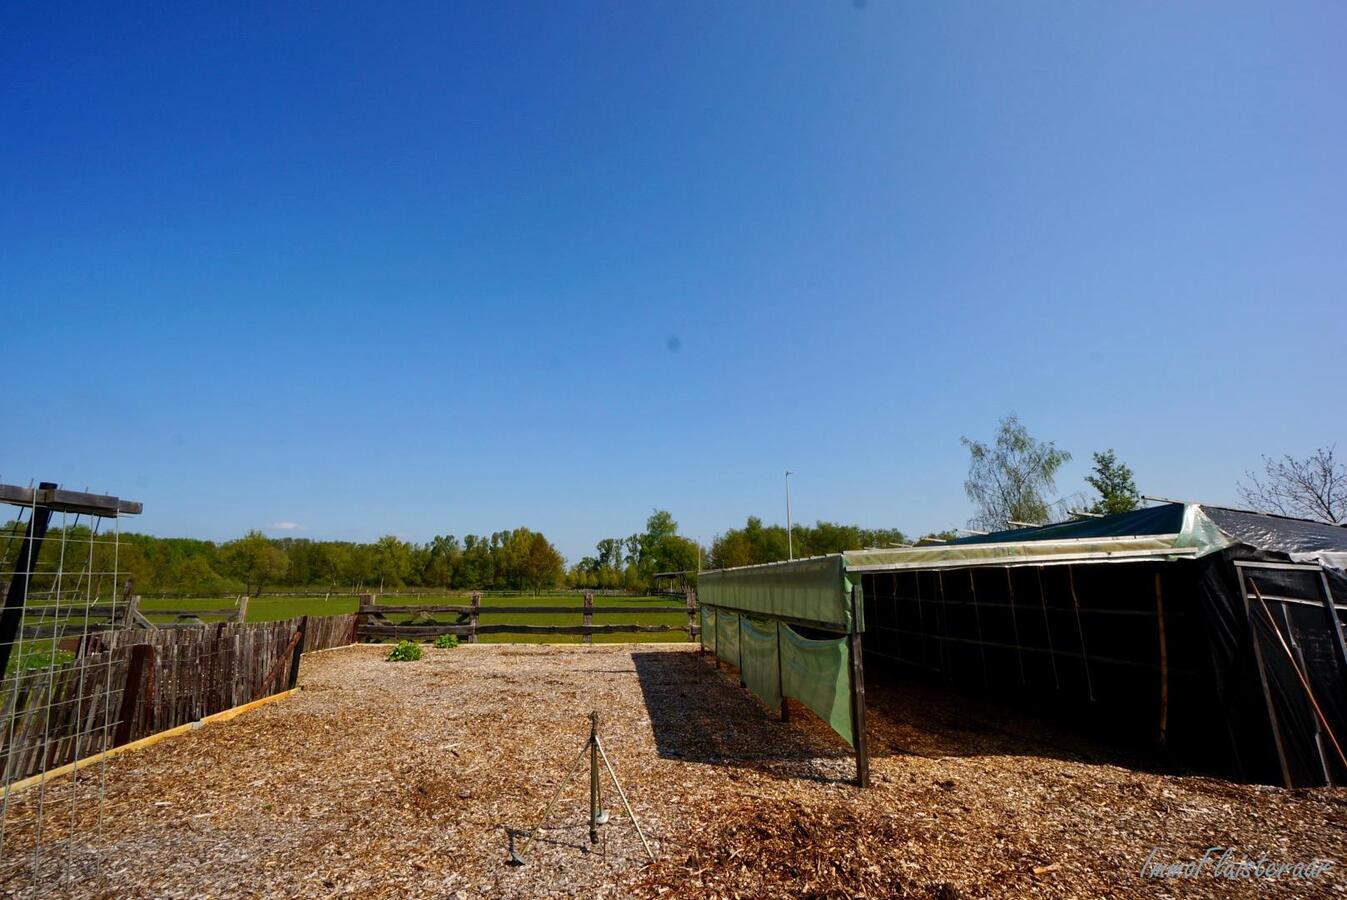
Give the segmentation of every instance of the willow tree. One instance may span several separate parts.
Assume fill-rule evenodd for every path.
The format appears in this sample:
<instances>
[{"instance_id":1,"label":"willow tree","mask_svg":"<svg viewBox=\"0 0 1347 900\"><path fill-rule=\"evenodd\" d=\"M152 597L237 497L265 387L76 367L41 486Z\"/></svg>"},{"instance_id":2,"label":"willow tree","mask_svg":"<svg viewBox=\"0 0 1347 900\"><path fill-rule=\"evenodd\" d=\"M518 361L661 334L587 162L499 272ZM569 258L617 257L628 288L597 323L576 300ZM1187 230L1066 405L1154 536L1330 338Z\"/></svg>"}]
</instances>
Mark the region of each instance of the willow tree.
<instances>
[{"instance_id":1,"label":"willow tree","mask_svg":"<svg viewBox=\"0 0 1347 900\"><path fill-rule=\"evenodd\" d=\"M1041 524L1049 521L1049 494L1054 491L1056 473L1071 457L1068 452L1057 448L1054 443L1040 441L1031 436L1014 414L1002 419L994 443L989 445L966 437L960 439L970 453L969 473L965 485L966 494L976 507L976 514L969 520L970 527L992 531L1004 530L1012 522Z\"/></svg>"}]
</instances>

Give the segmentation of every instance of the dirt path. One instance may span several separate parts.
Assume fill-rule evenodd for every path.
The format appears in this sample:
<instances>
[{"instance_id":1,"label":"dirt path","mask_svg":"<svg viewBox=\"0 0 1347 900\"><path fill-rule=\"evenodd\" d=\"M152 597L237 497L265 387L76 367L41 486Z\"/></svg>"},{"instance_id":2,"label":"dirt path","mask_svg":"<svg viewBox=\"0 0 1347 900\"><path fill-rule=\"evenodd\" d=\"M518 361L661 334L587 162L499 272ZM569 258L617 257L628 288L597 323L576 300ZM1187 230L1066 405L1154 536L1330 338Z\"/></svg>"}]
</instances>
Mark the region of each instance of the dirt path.
<instances>
[{"instance_id":1,"label":"dirt path","mask_svg":"<svg viewBox=\"0 0 1347 900\"><path fill-rule=\"evenodd\" d=\"M79 806L68 881L44 880L53 896L299 896L420 897L649 896L1225 896L1257 893L1248 881L1145 879L1140 870L1153 849L1164 863L1199 857L1211 845L1288 862L1324 857L1342 861L1323 878L1275 883L1273 896L1347 895L1347 790L1289 791L1162 775L1100 761L1100 750L1022 719L912 686L871 691L874 790L853 789L850 749L804 714L783 725L691 648L671 645L477 646L435 652L416 663L387 664L376 646L306 656L300 696L110 761L101 834L93 829L94 804ZM587 736L585 713L600 709L606 746L662 861L650 867L615 795L607 799L614 818L598 848L587 846L585 782L577 778L546 831L522 869L505 865L509 828L530 826ZM70 791L90 792L95 781L86 778L77 789L61 781L46 790L48 842L69 825ZM21 851L35 795L11 800L6 852ZM0 883L0 892L32 892L21 866Z\"/></svg>"}]
</instances>

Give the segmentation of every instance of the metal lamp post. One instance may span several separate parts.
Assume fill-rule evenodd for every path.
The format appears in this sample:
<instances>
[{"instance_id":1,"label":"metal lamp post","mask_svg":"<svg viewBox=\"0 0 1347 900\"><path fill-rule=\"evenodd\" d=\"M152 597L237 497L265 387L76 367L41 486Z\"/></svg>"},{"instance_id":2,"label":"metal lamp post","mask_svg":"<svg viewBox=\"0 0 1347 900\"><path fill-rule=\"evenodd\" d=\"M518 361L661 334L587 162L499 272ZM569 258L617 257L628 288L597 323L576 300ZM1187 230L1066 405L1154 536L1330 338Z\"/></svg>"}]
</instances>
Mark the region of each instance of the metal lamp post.
<instances>
[{"instance_id":1,"label":"metal lamp post","mask_svg":"<svg viewBox=\"0 0 1347 900\"><path fill-rule=\"evenodd\" d=\"M789 479L792 473L790 470L785 470L786 505L787 526L788 542L788 560L793 560L793 543L791 515L790 483Z\"/></svg>"}]
</instances>

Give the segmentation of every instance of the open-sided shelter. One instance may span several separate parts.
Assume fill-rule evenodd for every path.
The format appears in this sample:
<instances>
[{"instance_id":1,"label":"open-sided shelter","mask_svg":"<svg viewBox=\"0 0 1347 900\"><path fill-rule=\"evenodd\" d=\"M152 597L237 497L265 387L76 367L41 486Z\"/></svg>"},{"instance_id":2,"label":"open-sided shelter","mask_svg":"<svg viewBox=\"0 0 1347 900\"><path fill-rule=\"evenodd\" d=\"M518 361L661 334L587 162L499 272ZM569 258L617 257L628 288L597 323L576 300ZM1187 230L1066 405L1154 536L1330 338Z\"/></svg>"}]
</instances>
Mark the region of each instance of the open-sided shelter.
<instances>
[{"instance_id":1,"label":"open-sided shelter","mask_svg":"<svg viewBox=\"0 0 1347 900\"><path fill-rule=\"evenodd\" d=\"M1347 613L1347 527L1191 503L1168 503L1131 512L965 538L933 546L860 551L799 561L703 573L698 587L703 609L703 645L740 668L742 682L774 707L784 694L804 702L863 752L856 729L864 714L861 662L921 675L963 690L1065 712L1132 742L1158 741L1186 764L1252 781L1299 786L1347 783L1347 652L1343 621Z\"/></svg>"}]
</instances>

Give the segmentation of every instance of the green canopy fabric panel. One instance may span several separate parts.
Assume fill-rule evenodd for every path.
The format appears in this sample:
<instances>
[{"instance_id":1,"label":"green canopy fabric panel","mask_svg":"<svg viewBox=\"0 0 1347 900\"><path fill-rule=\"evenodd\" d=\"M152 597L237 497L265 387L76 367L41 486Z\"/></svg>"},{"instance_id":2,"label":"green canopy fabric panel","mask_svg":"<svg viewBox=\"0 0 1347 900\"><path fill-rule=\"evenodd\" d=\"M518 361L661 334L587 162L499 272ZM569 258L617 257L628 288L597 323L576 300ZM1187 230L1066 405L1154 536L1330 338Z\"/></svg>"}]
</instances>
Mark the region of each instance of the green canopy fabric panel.
<instances>
[{"instance_id":1,"label":"green canopy fabric panel","mask_svg":"<svg viewBox=\"0 0 1347 900\"><path fill-rule=\"evenodd\" d=\"M713 607L702 606L699 610L700 622L700 642L703 650L709 650L714 653L716 645L716 613Z\"/></svg>"},{"instance_id":2,"label":"green canopy fabric panel","mask_svg":"<svg viewBox=\"0 0 1347 900\"><path fill-rule=\"evenodd\" d=\"M747 687L771 708L779 710L782 700L778 659L778 624L744 617L740 624L741 677Z\"/></svg>"},{"instance_id":3,"label":"green canopy fabric panel","mask_svg":"<svg viewBox=\"0 0 1347 900\"><path fill-rule=\"evenodd\" d=\"M704 572L699 575L698 593L701 603L762 616L802 620L841 631L863 630L863 621L852 619L851 584L847 577L842 556L838 554L793 561Z\"/></svg>"},{"instance_id":4,"label":"green canopy fabric panel","mask_svg":"<svg viewBox=\"0 0 1347 900\"><path fill-rule=\"evenodd\" d=\"M850 655L846 637L830 640L813 640L802 637L784 623L780 628L781 676L783 694L804 704L821 718L850 744L854 745L850 704Z\"/></svg>"},{"instance_id":5,"label":"green canopy fabric panel","mask_svg":"<svg viewBox=\"0 0 1347 900\"><path fill-rule=\"evenodd\" d=\"M719 608L715 613L716 627L716 641L715 652L718 657L737 667L741 667L739 636L739 616L735 614Z\"/></svg>"}]
</instances>

